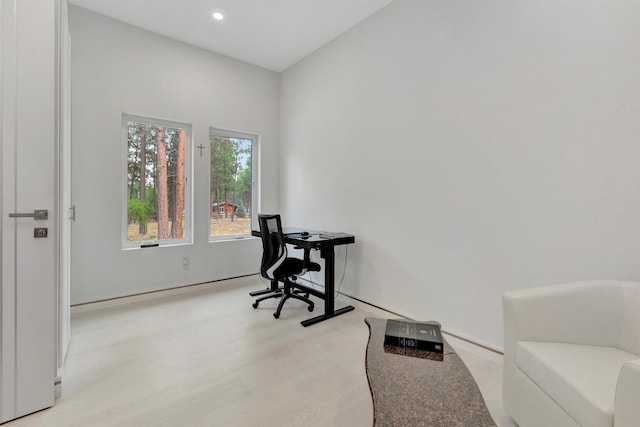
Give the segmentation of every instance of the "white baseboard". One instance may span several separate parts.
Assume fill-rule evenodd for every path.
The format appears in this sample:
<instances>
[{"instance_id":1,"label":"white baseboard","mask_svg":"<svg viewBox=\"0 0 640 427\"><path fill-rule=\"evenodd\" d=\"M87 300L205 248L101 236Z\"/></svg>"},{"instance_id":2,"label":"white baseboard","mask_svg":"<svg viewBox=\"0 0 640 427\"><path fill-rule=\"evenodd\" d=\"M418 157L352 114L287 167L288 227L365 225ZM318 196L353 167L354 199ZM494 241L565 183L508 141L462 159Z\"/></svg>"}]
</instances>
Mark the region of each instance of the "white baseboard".
<instances>
[{"instance_id":1,"label":"white baseboard","mask_svg":"<svg viewBox=\"0 0 640 427\"><path fill-rule=\"evenodd\" d=\"M469 352L492 362L502 365L503 361L503 354L502 350L494 346L484 343L477 342L475 339L464 337L464 339L459 338L460 334L454 331L449 331L443 328L443 332L446 336L446 339L452 347Z\"/></svg>"},{"instance_id":2,"label":"white baseboard","mask_svg":"<svg viewBox=\"0 0 640 427\"><path fill-rule=\"evenodd\" d=\"M488 360L502 364L503 358L503 353L502 349L490 344L482 342L476 339L446 328L442 328L443 335L445 334L447 342L456 349L460 349L474 354ZM345 303L353 306L382 318L402 318L414 320L400 314L385 310L384 308L378 307L343 294L339 294L338 299Z\"/></svg>"},{"instance_id":3,"label":"white baseboard","mask_svg":"<svg viewBox=\"0 0 640 427\"><path fill-rule=\"evenodd\" d=\"M80 313L101 309L114 307L135 302L146 301L197 291L203 289L217 289L221 290L230 287L252 284L255 284L260 275L250 275L241 277L190 285L145 293L86 303L71 306L71 314Z\"/></svg>"},{"instance_id":4,"label":"white baseboard","mask_svg":"<svg viewBox=\"0 0 640 427\"><path fill-rule=\"evenodd\" d=\"M59 376L55 378L54 379L54 399L59 399L62 395L62 378L63 377Z\"/></svg>"}]
</instances>

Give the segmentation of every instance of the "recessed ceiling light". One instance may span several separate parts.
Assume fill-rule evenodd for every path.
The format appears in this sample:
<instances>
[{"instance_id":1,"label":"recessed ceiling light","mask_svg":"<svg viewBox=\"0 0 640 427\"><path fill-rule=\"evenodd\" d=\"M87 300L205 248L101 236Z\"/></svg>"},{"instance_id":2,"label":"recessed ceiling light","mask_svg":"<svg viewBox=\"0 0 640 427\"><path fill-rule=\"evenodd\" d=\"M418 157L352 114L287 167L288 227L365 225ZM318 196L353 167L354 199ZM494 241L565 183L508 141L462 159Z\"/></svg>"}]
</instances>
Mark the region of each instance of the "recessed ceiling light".
<instances>
[{"instance_id":1,"label":"recessed ceiling light","mask_svg":"<svg viewBox=\"0 0 640 427\"><path fill-rule=\"evenodd\" d=\"M217 20L223 20L224 18L223 14L219 12L214 12L213 14L213 18Z\"/></svg>"}]
</instances>

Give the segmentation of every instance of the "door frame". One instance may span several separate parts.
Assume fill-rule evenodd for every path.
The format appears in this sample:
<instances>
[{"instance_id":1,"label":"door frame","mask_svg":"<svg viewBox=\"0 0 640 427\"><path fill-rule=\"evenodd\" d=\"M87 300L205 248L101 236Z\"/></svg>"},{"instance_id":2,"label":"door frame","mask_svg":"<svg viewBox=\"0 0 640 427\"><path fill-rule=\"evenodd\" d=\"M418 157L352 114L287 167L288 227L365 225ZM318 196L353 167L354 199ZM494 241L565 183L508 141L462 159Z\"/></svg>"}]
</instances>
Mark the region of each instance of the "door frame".
<instances>
[{"instance_id":1,"label":"door frame","mask_svg":"<svg viewBox=\"0 0 640 427\"><path fill-rule=\"evenodd\" d=\"M71 246L71 223L75 218L75 207L71 207L71 79L71 50L68 15L68 0L56 0L56 148L56 178L57 182L56 209L58 220L58 227L56 235L56 250L57 303L57 363L58 375L55 381L56 387L56 397L60 397L63 366L70 342L70 320Z\"/></svg>"}]
</instances>

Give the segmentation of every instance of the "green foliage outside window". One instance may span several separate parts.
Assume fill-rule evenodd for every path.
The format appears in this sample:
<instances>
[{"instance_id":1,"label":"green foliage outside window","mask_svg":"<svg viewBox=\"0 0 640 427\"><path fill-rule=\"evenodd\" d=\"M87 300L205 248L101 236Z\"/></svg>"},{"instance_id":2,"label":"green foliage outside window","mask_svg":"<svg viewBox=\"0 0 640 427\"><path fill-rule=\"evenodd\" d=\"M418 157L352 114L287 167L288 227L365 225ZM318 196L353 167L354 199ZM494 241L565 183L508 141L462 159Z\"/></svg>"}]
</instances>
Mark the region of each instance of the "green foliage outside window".
<instances>
[{"instance_id":1,"label":"green foliage outside window","mask_svg":"<svg viewBox=\"0 0 640 427\"><path fill-rule=\"evenodd\" d=\"M178 127L164 126L160 123L152 123L129 120L127 124L127 145L128 149L127 170L127 226L127 241L180 239L184 237L185 194L186 176L185 178L186 130Z\"/></svg>"},{"instance_id":2,"label":"green foliage outside window","mask_svg":"<svg viewBox=\"0 0 640 427\"><path fill-rule=\"evenodd\" d=\"M223 136L211 136L210 141L211 145L210 196L212 217L211 230L211 235L226 235L249 234L252 197L252 139Z\"/></svg>"}]
</instances>

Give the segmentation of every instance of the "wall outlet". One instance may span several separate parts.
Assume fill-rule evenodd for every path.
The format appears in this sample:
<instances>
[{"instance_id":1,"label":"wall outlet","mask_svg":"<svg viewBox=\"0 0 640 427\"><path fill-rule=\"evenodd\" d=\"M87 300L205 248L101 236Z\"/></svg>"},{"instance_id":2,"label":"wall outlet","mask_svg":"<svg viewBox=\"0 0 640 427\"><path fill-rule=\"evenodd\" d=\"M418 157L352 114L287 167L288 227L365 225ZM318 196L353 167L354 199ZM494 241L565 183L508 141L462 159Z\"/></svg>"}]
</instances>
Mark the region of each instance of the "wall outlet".
<instances>
[{"instance_id":1,"label":"wall outlet","mask_svg":"<svg viewBox=\"0 0 640 427\"><path fill-rule=\"evenodd\" d=\"M183 266L188 266L189 264L189 258L188 256L184 256L182 262Z\"/></svg>"}]
</instances>

